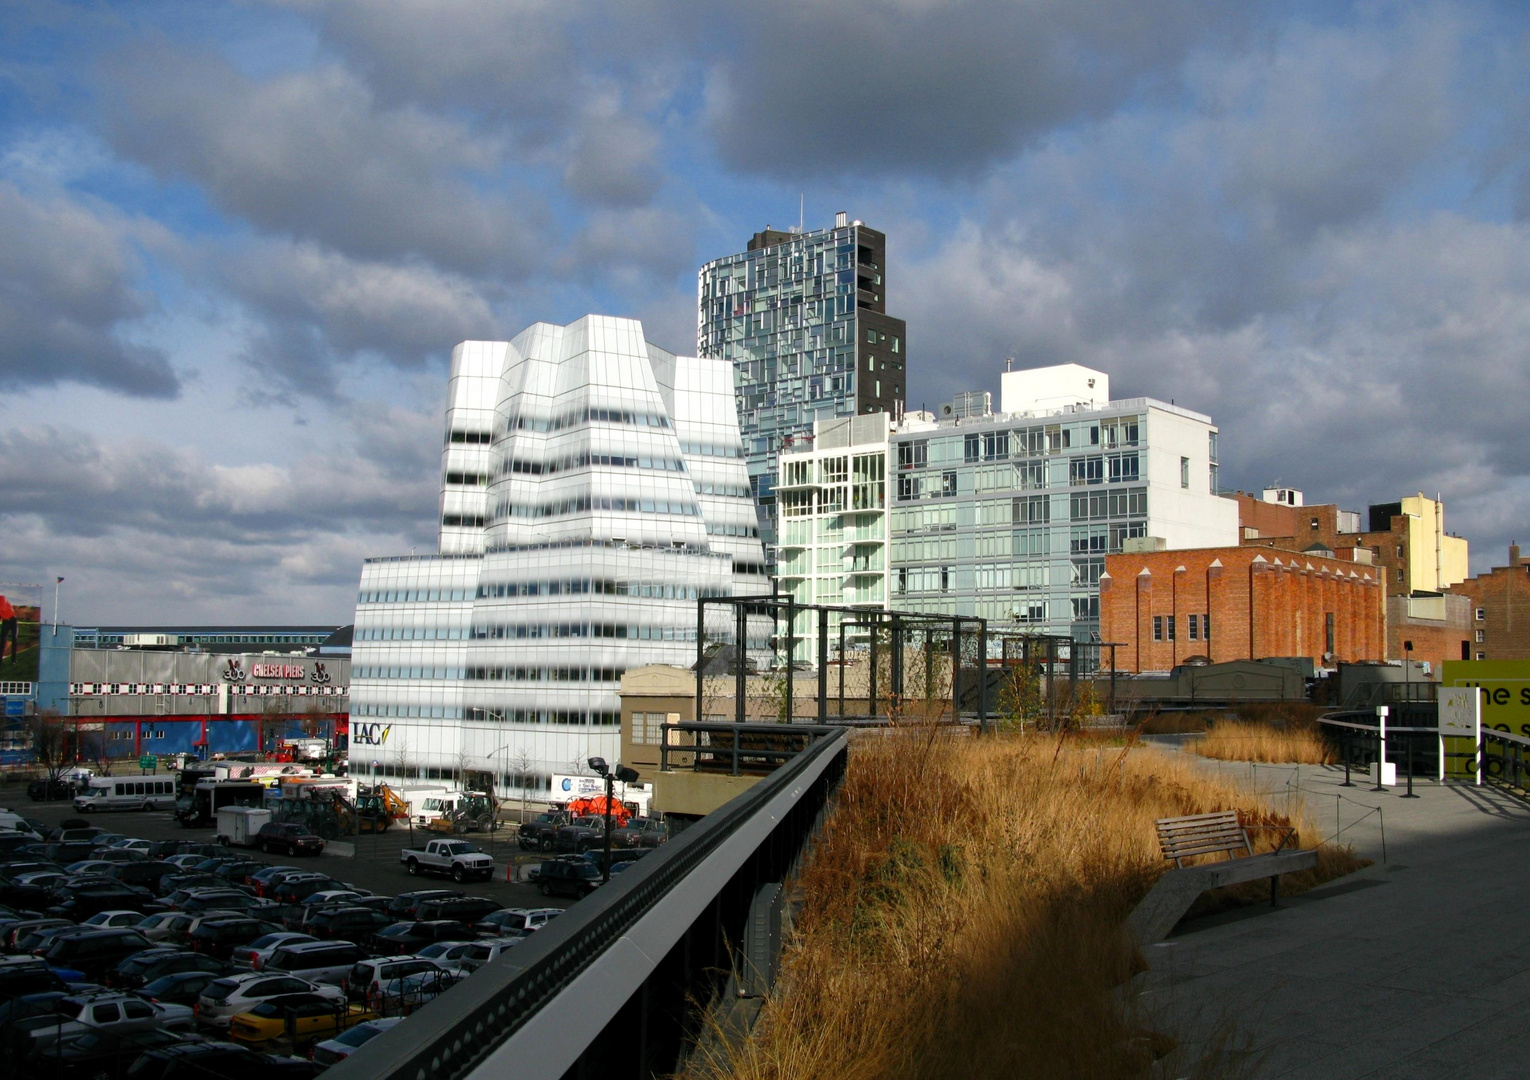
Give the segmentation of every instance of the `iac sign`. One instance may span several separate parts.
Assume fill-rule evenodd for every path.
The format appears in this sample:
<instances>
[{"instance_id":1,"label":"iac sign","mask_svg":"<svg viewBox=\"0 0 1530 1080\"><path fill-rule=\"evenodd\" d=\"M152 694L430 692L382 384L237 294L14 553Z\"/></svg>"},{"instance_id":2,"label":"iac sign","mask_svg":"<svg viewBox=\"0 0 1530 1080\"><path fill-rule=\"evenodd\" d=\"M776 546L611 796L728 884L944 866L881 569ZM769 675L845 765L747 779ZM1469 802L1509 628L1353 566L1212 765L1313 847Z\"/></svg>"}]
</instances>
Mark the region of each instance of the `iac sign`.
<instances>
[{"instance_id":1,"label":"iac sign","mask_svg":"<svg viewBox=\"0 0 1530 1080\"><path fill-rule=\"evenodd\" d=\"M385 745L392 726L378 723L359 723L351 722L351 741L355 744L360 745L381 746Z\"/></svg>"}]
</instances>

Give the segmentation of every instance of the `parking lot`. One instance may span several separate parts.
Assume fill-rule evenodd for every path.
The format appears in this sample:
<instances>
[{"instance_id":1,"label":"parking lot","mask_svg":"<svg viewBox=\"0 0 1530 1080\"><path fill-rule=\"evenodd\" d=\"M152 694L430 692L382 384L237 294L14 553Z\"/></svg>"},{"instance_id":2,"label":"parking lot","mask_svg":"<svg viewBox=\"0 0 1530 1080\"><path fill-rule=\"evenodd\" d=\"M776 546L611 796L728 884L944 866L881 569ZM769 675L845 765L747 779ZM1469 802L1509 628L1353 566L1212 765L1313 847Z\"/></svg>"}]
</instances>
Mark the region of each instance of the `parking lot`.
<instances>
[{"instance_id":1,"label":"parking lot","mask_svg":"<svg viewBox=\"0 0 1530 1080\"><path fill-rule=\"evenodd\" d=\"M308 867L370 892L388 895L438 884L475 896L488 897L506 907L566 907L574 901L561 897L544 898L532 884L505 882L507 867L513 870L517 863L536 864L538 856L520 851L516 839L516 826L510 822L492 834L476 833L462 837L491 855L497 864L493 880L456 886L443 877L411 877L398 860L404 848L422 846L430 839L440 839L442 834L396 825L382 833L346 838L343 843L354 843L355 856L338 855L331 849L316 857L278 858L250 848L250 859ZM211 843L215 840L215 829L183 829L169 812L114 812L83 816L75 812L70 802L31 802L22 786L0 787L0 806L55 826L67 818L78 818L109 831L149 840L193 840Z\"/></svg>"},{"instance_id":2,"label":"parking lot","mask_svg":"<svg viewBox=\"0 0 1530 1080\"><path fill-rule=\"evenodd\" d=\"M492 832L456 836L395 825L383 833L333 840L316 856L268 856L256 848L235 849L246 862L151 842L214 844L216 830L183 828L169 811L76 812L72 800L32 801L22 786L0 786L0 805L31 820L44 835L69 820L115 835L70 835L45 845L11 834L0 854L0 1034L7 1075L23 1080L247 1080L250 1075L305 1080L502 955L573 900L543 897L534 885L516 881L519 870L541 864L541 855L519 851L517 825L509 823ZM400 852L441 839L470 841L496 862L492 878L459 885L447 877L408 874ZM481 901L416 897L418 890L449 890Z\"/></svg>"}]
</instances>

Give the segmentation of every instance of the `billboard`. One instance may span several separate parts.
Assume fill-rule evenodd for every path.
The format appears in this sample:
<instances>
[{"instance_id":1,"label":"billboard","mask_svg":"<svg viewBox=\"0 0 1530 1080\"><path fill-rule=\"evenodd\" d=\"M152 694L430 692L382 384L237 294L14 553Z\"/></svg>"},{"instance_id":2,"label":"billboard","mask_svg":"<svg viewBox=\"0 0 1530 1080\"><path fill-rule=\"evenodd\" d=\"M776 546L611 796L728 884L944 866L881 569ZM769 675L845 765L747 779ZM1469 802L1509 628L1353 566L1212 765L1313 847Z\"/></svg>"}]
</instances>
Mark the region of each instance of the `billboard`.
<instances>
[{"instance_id":1,"label":"billboard","mask_svg":"<svg viewBox=\"0 0 1530 1080\"><path fill-rule=\"evenodd\" d=\"M37 682L40 651L41 586L0 584L0 683L27 682Z\"/></svg>"},{"instance_id":2,"label":"billboard","mask_svg":"<svg viewBox=\"0 0 1530 1080\"><path fill-rule=\"evenodd\" d=\"M1530 660L1503 660L1499 661L1445 661L1442 666L1441 687L1471 687L1477 689L1481 708L1481 723L1483 727L1530 737Z\"/></svg>"}]
</instances>

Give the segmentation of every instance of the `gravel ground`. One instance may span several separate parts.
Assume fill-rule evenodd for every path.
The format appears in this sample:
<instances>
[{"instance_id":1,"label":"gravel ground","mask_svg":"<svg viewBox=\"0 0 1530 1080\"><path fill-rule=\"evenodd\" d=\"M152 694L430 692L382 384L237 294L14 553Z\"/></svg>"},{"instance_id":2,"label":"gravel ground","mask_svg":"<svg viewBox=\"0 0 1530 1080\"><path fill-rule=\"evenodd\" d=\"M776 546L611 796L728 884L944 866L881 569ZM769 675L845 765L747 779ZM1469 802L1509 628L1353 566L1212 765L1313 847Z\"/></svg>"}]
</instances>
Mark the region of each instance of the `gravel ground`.
<instances>
[{"instance_id":1,"label":"gravel ground","mask_svg":"<svg viewBox=\"0 0 1530 1080\"><path fill-rule=\"evenodd\" d=\"M340 855L329 849L319 856L284 860L250 849L250 858L264 862L307 866L374 893L390 895L421 888L453 888L473 896L487 897L506 907L568 907L574 902L563 897L545 898L530 884L506 882L505 877L519 865L535 864L539 857L520 851L515 838L517 826L510 824L491 834L474 834L464 837L495 857L496 871L494 880L455 886L449 878L431 876L411 877L398 860L401 851L441 835L396 825L383 833L354 837L355 856ZM0 807L56 825L65 818L83 818L111 832L149 840L181 839L214 842L214 830L182 828L169 812L119 812L79 815L68 802L34 802L27 798L24 786L0 786Z\"/></svg>"}]
</instances>

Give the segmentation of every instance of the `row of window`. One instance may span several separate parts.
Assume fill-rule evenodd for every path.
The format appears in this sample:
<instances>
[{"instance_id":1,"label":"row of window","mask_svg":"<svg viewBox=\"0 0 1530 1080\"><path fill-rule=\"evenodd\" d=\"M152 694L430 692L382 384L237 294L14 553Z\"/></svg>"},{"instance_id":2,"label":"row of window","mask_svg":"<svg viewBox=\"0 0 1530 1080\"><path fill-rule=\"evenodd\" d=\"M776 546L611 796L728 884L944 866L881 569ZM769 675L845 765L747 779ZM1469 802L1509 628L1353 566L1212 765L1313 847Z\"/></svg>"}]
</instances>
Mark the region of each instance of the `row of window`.
<instances>
[{"instance_id":1,"label":"row of window","mask_svg":"<svg viewBox=\"0 0 1530 1080\"><path fill-rule=\"evenodd\" d=\"M559 473L592 466L632 468L684 473L688 471L684 460L659 457L592 453L587 451L544 462L513 458L503 464L500 475L555 475Z\"/></svg>"},{"instance_id":2,"label":"row of window","mask_svg":"<svg viewBox=\"0 0 1530 1080\"><path fill-rule=\"evenodd\" d=\"M575 497L542 504L511 503L508 499L499 501L494 508L494 518L501 520L508 518L548 518L596 510L642 513L657 513L693 517L700 517L700 510L696 503L650 499L635 499L601 496L580 495Z\"/></svg>"},{"instance_id":3,"label":"row of window","mask_svg":"<svg viewBox=\"0 0 1530 1080\"><path fill-rule=\"evenodd\" d=\"M401 679L548 682L619 682L624 669L613 668L557 667L478 667L399 665L357 665L354 677L378 679Z\"/></svg>"},{"instance_id":4,"label":"row of window","mask_svg":"<svg viewBox=\"0 0 1530 1080\"><path fill-rule=\"evenodd\" d=\"M1107 518L1142 517L1147 516L1147 488L1135 488L1070 494L1070 519L1074 521L1091 520L1102 520Z\"/></svg>"},{"instance_id":5,"label":"row of window","mask_svg":"<svg viewBox=\"0 0 1530 1080\"><path fill-rule=\"evenodd\" d=\"M1069 482L1071 486L1095 485L1107 482L1116 483L1137 482L1140 478L1140 468L1139 457L1136 451L1118 454L1090 455L1074 458L1069 461L1070 473Z\"/></svg>"},{"instance_id":6,"label":"row of window","mask_svg":"<svg viewBox=\"0 0 1530 1080\"><path fill-rule=\"evenodd\" d=\"M718 457L739 459L744 457L741 445L726 445L681 441L680 445L683 453L692 456Z\"/></svg>"},{"instance_id":7,"label":"row of window","mask_svg":"<svg viewBox=\"0 0 1530 1080\"><path fill-rule=\"evenodd\" d=\"M463 720L575 726L620 726L620 713L600 710L565 710L505 709L501 707L366 703L354 707L353 715L375 717ZM380 767L378 772L386 774L386 770Z\"/></svg>"},{"instance_id":8,"label":"row of window","mask_svg":"<svg viewBox=\"0 0 1530 1080\"><path fill-rule=\"evenodd\" d=\"M967 434L962 437L961 460L968 463L1060 453L1073 448L1073 427L1057 424L1018 429ZM1080 438L1087 432L1088 445L1109 449L1140 446L1140 420L1136 416L1102 421L1080 429ZM926 468L932 459L929 438L897 442L898 467L901 471ZM954 460L948 451L942 456L943 444L952 443L952 439L937 439L935 461Z\"/></svg>"},{"instance_id":9,"label":"row of window","mask_svg":"<svg viewBox=\"0 0 1530 1080\"><path fill-rule=\"evenodd\" d=\"M486 487L491 478L488 473L469 473L449 471L445 475L445 482L449 485L455 485L477 487Z\"/></svg>"},{"instance_id":10,"label":"row of window","mask_svg":"<svg viewBox=\"0 0 1530 1080\"><path fill-rule=\"evenodd\" d=\"M757 538L759 534L758 525L739 525L723 523L712 524L708 523L706 530L709 535ZM746 572L741 569L736 572Z\"/></svg>"},{"instance_id":11,"label":"row of window","mask_svg":"<svg viewBox=\"0 0 1530 1080\"><path fill-rule=\"evenodd\" d=\"M492 444L492 433L487 431L452 430L448 436L448 443L456 444L487 445Z\"/></svg>"},{"instance_id":12,"label":"row of window","mask_svg":"<svg viewBox=\"0 0 1530 1080\"><path fill-rule=\"evenodd\" d=\"M580 579L562 581L489 583L480 585L477 591L478 598L496 598L526 596L603 595L690 600L731 595L731 589L721 587L686 585L672 583Z\"/></svg>"},{"instance_id":13,"label":"row of window","mask_svg":"<svg viewBox=\"0 0 1530 1080\"><path fill-rule=\"evenodd\" d=\"M358 604L387 603L444 602L460 602L472 599L476 593L471 588L448 589L423 589L362 590L358 597ZM476 595L483 595L480 589Z\"/></svg>"},{"instance_id":14,"label":"row of window","mask_svg":"<svg viewBox=\"0 0 1530 1080\"><path fill-rule=\"evenodd\" d=\"M671 425L669 418L663 415L642 413L626 410L584 407L570 411L554 417L538 417L521 414L513 414L507 418L506 430L526 430L540 432L558 431L590 422L606 423L669 429Z\"/></svg>"},{"instance_id":15,"label":"row of window","mask_svg":"<svg viewBox=\"0 0 1530 1080\"><path fill-rule=\"evenodd\" d=\"M695 641L696 627L684 627L591 623L564 623L560 624L497 624L473 626L469 637L476 640L495 639L511 639L515 640L580 638L670 641Z\"/></svg>"},{"instance_id":16,"label":"row of window","mask_svg":"<svg viewBox=\"0 0 1530 1080\"><path fill-rule=\"evenodd\" d=\"M485 526L486 520L483 515L461 514L444 514L441 519L444 526L465 527L474 527L481 528Z\"/></svg>"},{"instance_id":17,"label":"row of window","mask_svg":"<svg viewBox=\"0 0 1530 1080\"><path fill-rule=\"evenodd\" d=\"M1209 614L1190 614L1187 618L1188 641L1209 641L1211 637L1211 626ZM1153 616L1153 641L1177 641L1176 615L1167 616ZM1333 647L1330 640L1330 652Z\"/></svg>"}]
</instances>

